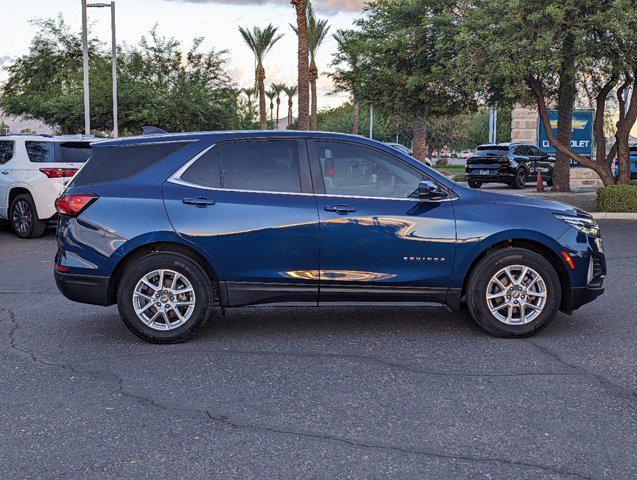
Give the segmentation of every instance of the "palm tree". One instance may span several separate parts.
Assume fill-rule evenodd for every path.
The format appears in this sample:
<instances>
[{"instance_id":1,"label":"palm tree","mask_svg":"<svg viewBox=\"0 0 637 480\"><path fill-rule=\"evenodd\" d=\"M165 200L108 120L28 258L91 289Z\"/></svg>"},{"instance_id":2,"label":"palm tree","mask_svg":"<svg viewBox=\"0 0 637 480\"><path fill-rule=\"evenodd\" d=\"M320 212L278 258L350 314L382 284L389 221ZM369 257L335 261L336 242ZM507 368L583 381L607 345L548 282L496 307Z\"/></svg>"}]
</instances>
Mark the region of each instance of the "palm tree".
<instances>
[{"instance_id":1,"label":"palm tree","mask_svg":"<svg viewBox=\"0 0 637 480\"><path fill-rule=\"evenodd\" d=\"M308 130L309 126L309 73L308 40L307 7L308 0L292 0L291 3L295 8L297 23L296 27L298 42L298 125L299 130Z\"/></svg>"},{"instance_id":2,"label":"palm tree","mask_svg":"<svg viewBox=\"0 0 637 480\"><path fill-rule=\"evenodd\" d=\"M311 103L310 126L311 130L316 130L317 126L317 82L319 74L315 59L317 50L325 39L330 28L327 20L317 20L313 14L310 18L309 29L309 49L310 55L309 78L311 93Z\"/></svg>"},{"instance_id":3,"label":"palm tree","mask_svg":"<svg viewBox=\"0 0 637 480\"><path fill-rule=\"evenodd\" d=\"M274 120L273 119L274 111L274 98L275 100L277 94L276 89L275 91L272 85L270 88L265 94L270 101L269 105L270 109L270 121Z\"/></svg>"},{"instance_id":4,"label":"palm tree","mask_svg":"<svg viewBox=\"0 0 637 480\"><path fill-rule=\"evenodd\" d=\"M257 95L258 95L258 91L256 88L252 87L253 88L242 88L241 91L246 97L247 99L248 114L252 120L253 110L253 103L252 98Z\"/></svg>"},{"instance_id":5,"label":"palm tree","mask_svg":"<svg viewBox=\"0 0 637 480\"><path fill-rule=\"evenodd\" d=\"M276 33L278 28L270 24L263 29L255 26L251 30L239 26L239 30L244 40L254 54L256 66L255 77L258 90L259 104L259 119L260 129L265 130L267 126L265 98L265 71L263 64L265 56L275 44L284 35Z\"/></svg>"},{"instance_id":6,"label":"palm tree","mask_svg":"<svg viewBox=\"0 0 637 480\"><path fill-rule=\"evenodd\" d=\"M298 87L294 85L295 86L290 86L286 87L285 92L287 94L288 98L288 112L287 116L288 126L292 123L293 111L293 97L297 94L298 90Z\"/></svg>"},{"instance_id":7,"label":"palm tree","mask_svg":"<svg viewBox=\"0 0 637 480\"><path fill-rule=\"evenodd\" d=\"M360 104L357 92L359 87L360 55L356 43L355 32L344 30L338 30L333 36L337 43L337 48L332 65L336 69L330 75L334 81L335 87L335 92L348 92L352 95L353 115L352 133L356 135L359 133Z\"/></svg>"},{"instance_id":8,"label":"palm tree","mask_svg":"<svg viewBox=\"0 0 637 480\"><path fill-rule=\"evenodd\" d=\"M274 83L271 87L276 93L276 114L275 129L278 129L279 120L280 116L280 105L281 101L280 97L287 87L285 84L279 83Z\"/></svg>"}]
</instances>

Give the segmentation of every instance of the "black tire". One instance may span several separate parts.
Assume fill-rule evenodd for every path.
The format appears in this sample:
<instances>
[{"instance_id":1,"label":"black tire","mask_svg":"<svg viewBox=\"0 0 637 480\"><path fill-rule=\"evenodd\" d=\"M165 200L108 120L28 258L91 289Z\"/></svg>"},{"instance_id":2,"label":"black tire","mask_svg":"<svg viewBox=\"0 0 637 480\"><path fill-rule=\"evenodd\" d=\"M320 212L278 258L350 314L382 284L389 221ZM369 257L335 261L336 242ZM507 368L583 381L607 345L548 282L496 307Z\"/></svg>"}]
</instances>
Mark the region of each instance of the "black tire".
<instances>
[{"instance_id":1,"label":"black tire","mask_svg":"<svg viewBox=\"0 0 637 480\"><path fill-rule=\"evenodd\" d=\"M558 312L561 300L561 287L557 273L551 263L542 256L532 251L520 248L506 248L493 251L480 260L471 273L467 283L466 294L468 308L476 323L489 334L500 337L526 337L536 334L544 328L554 319ZM487 289L490 281L501 269L514 265L527 266L536 271L542 278L546 286L546 299L543 309L539 315L526 324L508 324L496 318L489 309L486 297Z\"/></svg>"},{"instance_id":2,"label":"black tire","mask_svg":"<svg viewBox=\"0 0 637 480\"><path fill-rule=\"evenodd\" d=\"M514 179L511 184L512 188L517 189L521 189L525 186L527 178L527 174L524 168L520 168L516 171Z\"/></svg>"},{"instance_id":3,"label":"black tire","mask_svg":"<svg viewBox=\"0 0 637 480\"><path fill-rule=\"evenodd\" d=\"M553 181L553 176L551 173L551 176L546 180L547 186L552 187L554 182Z\"/></svg>"},{"instance_id":4,"label":"black tire","mask_svg":"<svg viewBox=\"0 0 637 480\"><path fill-rule=\"evenodd\" d=\"M12 201L9 211L9 222L14 233L21 238L28 239L38 238L42 236L46 227L46 221L38 219L37 210L31 194L19 194Z\"/></svg>"},{"instance_id":5,"label":"black tire","mask_svg":"<svg viewBox=\"0 0 637 480\"><path fill-rule=\"evenodd\" d=\"M118 286L117 295L119 312L126 326L137 336L149 342L164 344L181 342L191 337L204 326L211 314L213 306L213 289L209 278L205 271L195 262L186 256L175 253L155 253L144 257L138 260L126 269ZM133 303L133 295L136 286L144 275L159 269L168 269L183 275L190 282L195 296L194 300L195 304L191 315L183 324L169 330L158 330L147 325L137 316Z\"/></svg>"},{"instance_id":6,"label":"black tire","mask_svg":"<svg viewBox=\"0 0 637 480\"><path fill-rule=\"evenodd\" d=\"M468 180L468 185L472 188L478 189L482 186L482 182L478 180Z\"/></svg>"}]
</instances>

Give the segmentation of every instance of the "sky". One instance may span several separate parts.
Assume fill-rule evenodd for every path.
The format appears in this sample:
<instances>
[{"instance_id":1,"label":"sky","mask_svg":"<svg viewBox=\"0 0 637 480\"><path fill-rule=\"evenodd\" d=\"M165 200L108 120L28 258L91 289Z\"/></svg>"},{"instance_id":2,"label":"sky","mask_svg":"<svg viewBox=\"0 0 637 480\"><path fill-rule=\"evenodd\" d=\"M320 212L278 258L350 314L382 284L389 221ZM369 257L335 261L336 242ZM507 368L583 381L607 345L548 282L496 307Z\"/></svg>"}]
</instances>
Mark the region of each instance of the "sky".
<instances>
[{"instance_id":1,"label":"sky","mask_svg":"<svg viewBox=\"0 0 637 480\"><path fill-rule=\"evenodd\" d=\"M203 48L228 49L226 68L233 79L241 88L251 86L254 78L254 67L253 56L239 34L237 26L264 26L272 22L285 36L275 45L266 58L266 82L296 84L296 36L288 25L296 20L294 9L288 0L116 0L116 14L118 43L134 44L157 23L162 34L175 37L183 43L185 51L195 37L204 36ZM0 0L0 66L9 64L14 59L28 52L31 40L37 28L30 24L31 19L56 17L60 12L68 24L78 31L81 27L81 0ZM364 0L315 0L314 5L319 17L328 19L331 25L331 32L351 26L353 21L360 16ZM92 8L88 11L91 28L90 35L110 43L110 8ZM331 95L332 87L329 77L323 74L318 83L320 108L338 105L346 99L343 95ZM321 47L317 59L319 70L323 72L327 69L336 46L331 34ZM6 73L0 70L0 81L6 79ZM102 0L89 0L89 3L106 1Z\"/></svg>"}]
</instances>

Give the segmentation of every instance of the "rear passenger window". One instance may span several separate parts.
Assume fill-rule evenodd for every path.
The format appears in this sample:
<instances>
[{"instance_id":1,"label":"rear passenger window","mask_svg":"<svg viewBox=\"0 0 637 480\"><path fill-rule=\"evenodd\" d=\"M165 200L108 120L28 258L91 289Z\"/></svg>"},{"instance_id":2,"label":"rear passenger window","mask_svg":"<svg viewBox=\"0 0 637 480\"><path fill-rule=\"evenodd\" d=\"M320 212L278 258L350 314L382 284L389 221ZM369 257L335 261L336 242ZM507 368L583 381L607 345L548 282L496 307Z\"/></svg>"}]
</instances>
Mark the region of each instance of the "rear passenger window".
<instances>
[{"instance_id":1,"label":"rear passenger window","mask_svg":"<svg viewBox=\"0 0 637 480\"><path fill-rule=\"evenodd\" d=\"M14 141L0 141L0 164L3 164L7 162L12 159L14 152Z\"/></svg>"},{"instance_id":2,"label":"rear passenger window","mask_svg":"<svg viewBox=\"0 0 637 480\"><path fill-rule=\"evenodd\" d=\"M71 181L73 186L112 182L132 176L172 153L186 146L189 142L179 141L181 142L166 142L124 145L120 146L97 146L93 148L93 154L86 164Z\"/></svg>"},{"instance_id":3,"label":"rear passenger window","mask_svg":"<svg viewBox=\"0 0 637 480\"><path fill-rule=\"evenodd\" d=\"M295 140L274 140L270 141L249 141L224 144L214 150L218 151L221 176L222 188L231 189L296 193L301 192L299 157L297 144Z\"/></svg>"}]
</instances>

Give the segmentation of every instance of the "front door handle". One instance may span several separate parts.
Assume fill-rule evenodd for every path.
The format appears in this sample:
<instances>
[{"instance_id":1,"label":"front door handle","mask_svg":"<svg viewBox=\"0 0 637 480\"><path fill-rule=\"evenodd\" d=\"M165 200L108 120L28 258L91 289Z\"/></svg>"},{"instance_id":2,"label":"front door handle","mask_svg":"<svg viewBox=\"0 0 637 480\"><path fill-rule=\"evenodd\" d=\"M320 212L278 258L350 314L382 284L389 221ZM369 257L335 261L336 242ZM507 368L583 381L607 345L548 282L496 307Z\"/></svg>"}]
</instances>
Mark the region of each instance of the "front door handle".
<instances>
[{"instance_id":1,"label":"front door handle","mask_svg":"<svg viewBox=\"0 0 637 480\"><path fill-rule=\"evenodd\" d=\"M356 208L354 208L344 204L338 204L340 205L330 206L326 206L325 205L324 210L330 212L335 212L340 215L345 215L349 213L353 213L356 212Z\"/></svg>"},{"instance_id":2,"label":"front door handle","mask_svg":"<svg viewBox=\"0 0 637 480\"><path fill-rule=\"evenodd\" d=\"M1 174L5 175L9 175L10 172L5 170L6 171L2 171Z\"/></svg>"},{"instance_id":3,"label":"front door handle","mask_svg":"<svg viewBox=\"0 0 637 480\"><path fill-rule=\"evenodd\" d=\"M193 205L194 205L200 208L204 208L208 206L215 205L216 202L206 197L200 197L196 198L185 198L182 200L184 204Z\"/></svg>"}]
</instances>

